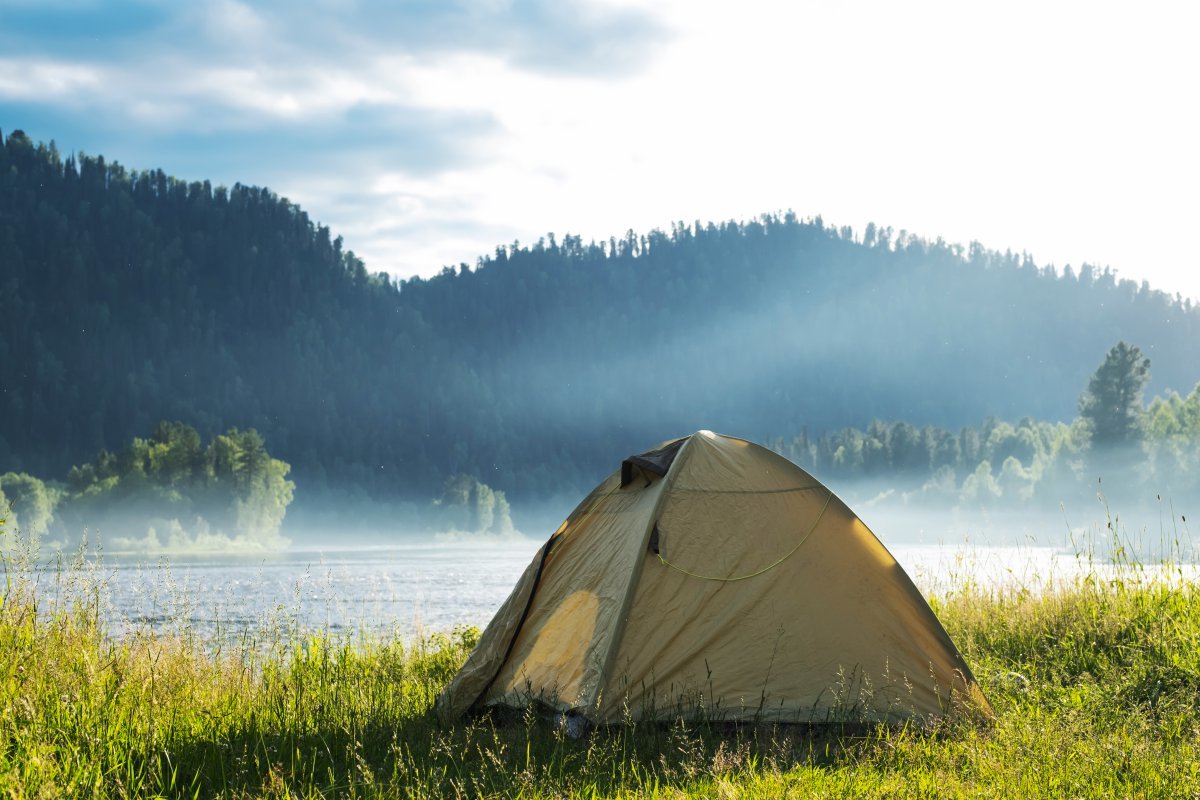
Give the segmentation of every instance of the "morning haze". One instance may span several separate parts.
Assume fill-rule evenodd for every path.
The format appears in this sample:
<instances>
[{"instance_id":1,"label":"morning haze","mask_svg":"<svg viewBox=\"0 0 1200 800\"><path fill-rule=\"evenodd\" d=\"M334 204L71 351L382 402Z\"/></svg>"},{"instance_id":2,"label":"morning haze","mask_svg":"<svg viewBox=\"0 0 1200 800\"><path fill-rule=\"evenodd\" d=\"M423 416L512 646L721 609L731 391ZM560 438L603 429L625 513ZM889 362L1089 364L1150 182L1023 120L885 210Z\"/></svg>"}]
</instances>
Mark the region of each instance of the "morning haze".
<instances>
[{"instance_id":1,"label":"morning haze","mask_svg":"<svg viewBox=\"0 0 1200 800\"><path fill-rule=\"evenodd\" d=\"M944 538L1013 509L1058 517L1049 531L1063 531L1061 505L1084 526L1103 517L1096 489L1127 516L1150 508L1153 522L1188 513L1198 494L1193 442L1200 312L1192 303L1088 265L1060 272L1020 255L936 241L870 224L862 232L784 213L738 222L696 222L596 241L550 234L529 245L514 243L432 278L397 281L369 270L336 235L266 189L192 182L59 151L13 130L3 149L8 306L1 322L8 364L0 468L47 482L54 536L71 542L90 519L123 546L241 542L280 546L288 538L342 545L371 531L384 537L433 531L546 536L582 494L627 455L699 428L724 431L766 443L875 511L883 535L910 536L914 526L888 524L891 512L953 511L963 526L920 525ZM109 524L122 504L152 522Z\"/></svg>"}]
</instances>

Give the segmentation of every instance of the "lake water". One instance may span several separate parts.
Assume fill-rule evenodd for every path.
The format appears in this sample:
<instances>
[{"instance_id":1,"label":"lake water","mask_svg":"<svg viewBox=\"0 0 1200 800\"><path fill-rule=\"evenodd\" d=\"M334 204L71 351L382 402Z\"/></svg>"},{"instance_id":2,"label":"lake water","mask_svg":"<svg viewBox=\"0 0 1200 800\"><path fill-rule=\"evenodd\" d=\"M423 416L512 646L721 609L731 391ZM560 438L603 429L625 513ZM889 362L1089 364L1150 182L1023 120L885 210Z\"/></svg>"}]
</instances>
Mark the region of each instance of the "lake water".
<instances>
[{"instance_id":1,"label":"lake water","mask_svg":"<svg viewBox=\"0 0 1200 800\"><path fill-rule=\"evenodd\" d=\"M326 630L333 634L360 633L407 636L452 630L455 625L485 626L541 544L531 539L496 543L435 542L342 550L297 549L266 556L187 555L148 561L127 557L108 558L101 572L107 574L108 615L117 629L148 625L158 628L189 627L202 635L268 628L292 627L302 630Z\"/></svg>"},{"instance_id":2,"label":"lake water","mask_svg":"<svg viewBox=\"0 0 1200 800\"><path fill-rule=\"evenodd\" d=\"M157 558L110 556L88 565L85 584L102 586L104 614L110 629L117 633L148 626L158 630L190 629L204 637L267 629L325 630L335 634L369 634L404 637L451 630L455 625L486 625L542 542L531 539L500 542L428 542L346 550L296 549L266 556L184 555ZM896 545L889 548L924 593L946 594L968 583L996 586L1007 585L1039 590L1088 570L1104 573L1110 566L1092 563L1058 548L1030 546L928 545ZM51 572L40 577L40 593L61 593L55 582L69 580Z\"/></svg>"}]
</instances>

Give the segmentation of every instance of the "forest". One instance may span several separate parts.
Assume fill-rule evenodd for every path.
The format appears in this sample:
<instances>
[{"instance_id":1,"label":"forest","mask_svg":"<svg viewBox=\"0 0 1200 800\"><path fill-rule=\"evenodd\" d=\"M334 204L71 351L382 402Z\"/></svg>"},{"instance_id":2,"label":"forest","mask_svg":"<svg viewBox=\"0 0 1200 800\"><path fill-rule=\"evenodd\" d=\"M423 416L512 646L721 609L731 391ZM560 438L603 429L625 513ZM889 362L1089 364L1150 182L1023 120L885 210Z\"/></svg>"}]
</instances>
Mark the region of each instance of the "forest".
<instances>
[{"instance_id":1,"label":"forest","mask_svg":"<svg viewBox=\"0 0 1200 800\"><path fill-rule=\"evenodd\" d=\"M290 469L298 510L361 507L425 509L460 478L521 503L580 495L629 454L702 427L767 442L825 479L892 476L901 491L968 504L1054 495L1059 485L1092 486L1100 469L1079 397L1116 342L1128 343L1152 363L1137 387L1152 399L1129 446L1138 487L1157 492L1194 490L1200 308L1097 266L1040 266L1028 255L932 240L873 224L860 232L783 212L741 222L691 222L596 242L549 234L533 244L512 243L427 279L398 280L372 272L331 231L267 188L180 180L157 170L132 170L98 156L67 154L15 131L0 139L0 471L69 486L102 451L115 452L172 420L208 439L251 428Z\"/></svg>"},{"instance_id":2,"label":"forest","mask_svg":"<svg viewBox=\"0 0 1200 800\"><path fill-rule=\"evenodd\" d=\"M1067 501L1086 508L1085 498L1099 494L1111 505L1130 511L1164 499L1182 501L1181 510L1200 499L1200 384L1185 397L1173 391L1144 403L1143 390L1150 377L1150 362L1137 347L1120 342L1109 351L1079 396L1079 415L1069 422L1052 422L1025 417L1014 423L988 417L980 426L965 426L954 432L932 424L919 428L908 422L873 420L865 429L847 428L810 437L806 432L767 440L771 448L835 485L852 487L861 498L865 485L880 501L974 511L994 509L1052 509Z\"/></svg>"}]
</instances>

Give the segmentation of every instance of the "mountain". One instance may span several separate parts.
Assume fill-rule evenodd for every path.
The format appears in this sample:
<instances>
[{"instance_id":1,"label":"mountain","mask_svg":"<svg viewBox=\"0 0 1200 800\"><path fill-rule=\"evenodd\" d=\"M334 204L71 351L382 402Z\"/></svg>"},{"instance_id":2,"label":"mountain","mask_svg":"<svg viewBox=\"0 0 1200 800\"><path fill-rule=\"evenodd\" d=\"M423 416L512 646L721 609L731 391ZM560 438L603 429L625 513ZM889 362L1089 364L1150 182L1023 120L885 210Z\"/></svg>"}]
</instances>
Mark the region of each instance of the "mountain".
<instances>
[{"instance_id":1,"label":"mountain","mask_svg":"<svg viewBox=\"0 0 1200 800\"><path fill-rule=\"evenodd\" d=\"M276 456L292 465L299 498L375 499L428 498L452 475L470 473L520 500L590 486L623 455L703 427L757 439L864 424L874 417L953 427L992 417L1069 420L1089 376L1116 340L1135 342L1152 361L1151 394L1196 384L1200 312L1192 303L1089 266L1058 273L1023 256L949 244L869 226L862 234L783 214L747 222L697 223L597 243L570 236L496 248L493 254L426 280L395 281L374 273L299 207L265 189L180 181L157 171L131 171L100 157L64 156L16 131L0 147L0 470L21 470L52 478L169 420L182 420L208 437L234 426L259 430Z\"/></svg>"}]
</instances>

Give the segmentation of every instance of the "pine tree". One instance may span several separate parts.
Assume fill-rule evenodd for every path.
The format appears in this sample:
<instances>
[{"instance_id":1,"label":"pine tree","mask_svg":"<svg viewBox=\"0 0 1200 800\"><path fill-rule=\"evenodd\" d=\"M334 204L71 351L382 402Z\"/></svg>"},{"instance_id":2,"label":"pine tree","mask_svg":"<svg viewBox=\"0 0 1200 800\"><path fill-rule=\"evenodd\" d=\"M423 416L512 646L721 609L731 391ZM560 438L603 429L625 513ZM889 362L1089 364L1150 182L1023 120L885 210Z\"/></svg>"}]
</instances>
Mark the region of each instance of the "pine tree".
<instances>
[{"instance_id":1,"label":"pine tree","mask_svg":"<svg viewBox=\"0 0 1200 800\"><path fill-rule=\"evenodd\" d=\"M1104 361L1093 375L1079 401L1080 416L1087 423L1093 447L1112 447L1140 442L1142 435L1143 402L1142 394L1150 376L1150 359L1144 357L1139 348L1120 341L1107 354Z\"/></svg>"}]
</instances>

